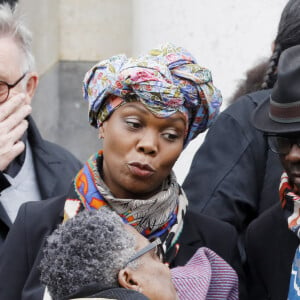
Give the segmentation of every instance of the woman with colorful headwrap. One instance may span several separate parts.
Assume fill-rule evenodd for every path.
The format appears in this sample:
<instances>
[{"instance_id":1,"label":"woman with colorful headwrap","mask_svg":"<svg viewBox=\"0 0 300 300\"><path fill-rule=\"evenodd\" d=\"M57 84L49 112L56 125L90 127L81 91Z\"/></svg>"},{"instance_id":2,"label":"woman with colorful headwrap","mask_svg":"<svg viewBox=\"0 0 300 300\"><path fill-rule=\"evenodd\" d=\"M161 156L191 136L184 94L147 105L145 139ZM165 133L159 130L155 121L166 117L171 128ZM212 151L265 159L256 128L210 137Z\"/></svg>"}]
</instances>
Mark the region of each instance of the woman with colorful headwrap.
<instances>
[{"instance_id":1,"label":"woman with colorful headwrap","mask_svg":"<svg viewBox=\"0 0 300 300\"><path fill-rule=\"evenodd\" d=\"M157 237L162 238L166 252L177 240L182 228L184 216L188 202L172 171L172 167L185 146L201 132L207 128L218 114L222 99L220 92L213 84L210 71L198 65L193 57L183 48L168 44L152 51L147 55L136 58L128 58L124 55L114 56L95 65L84 77L84 97L89 103L89 114L90 124L99 129L99 136L103 138L103 149L94 155L86 162L84 167L77 175L74 182L74 193L65 203L65 219L72 217L83 209L93 210L105 206L109 206L145 236L151 239Z\"/></svg>"},{"instance_id":2,"label":"woman with colorful headwrap","mask_svg":"<svg viewBox=\"0 0 300 300\"><path fill-rule=\"evenodd\" d=\"M173 166L185 146L201 132L208 128L218 114L222 99L220 92L213 84L210 71L198 65L189 52L182 48L169 44L150 51L147 55L129 59L124 55L114 56L95 65L84 77L84 98L89 102L89 116L90 124L98 129L99 137L103 139L103 149L92 155L76 176L66 201L62 204L62 198L46 201L49 205L38 204L39 208L24 206L20 209L20 214L15 223L15 228L23 228L26 221L36 220L29 233L36 236L31 239L30 248L32 267L15 259L24 256L28 260L22 249L17 249L16 241L25 238L14 229L5 248L7 267L4 272L12 275L24 268L20 264L24 264L25 280L20 287L20 282L16 283L9 296L2 294L8 299L19 299L25 283L25 289L28 294L41 293L44 289L37 289L39 274L37 266L41 257L40 251L43 245L45 236L49 235L61 220L59 216L62 209L64 222L84 210L97 210L104 206L113 210L121 216L124 222L131 225L140 233L151 241L159 237L162 242L165 255L164 260L172 266L183 265L189 260L199 247L204 246L212 249L236 268L238 264L236 253L236 233L231 226L202 215L197 215L188 210L188 201L172 170ZM29 214L35 210L34 218Z\"/></svg>"}]
</instances>

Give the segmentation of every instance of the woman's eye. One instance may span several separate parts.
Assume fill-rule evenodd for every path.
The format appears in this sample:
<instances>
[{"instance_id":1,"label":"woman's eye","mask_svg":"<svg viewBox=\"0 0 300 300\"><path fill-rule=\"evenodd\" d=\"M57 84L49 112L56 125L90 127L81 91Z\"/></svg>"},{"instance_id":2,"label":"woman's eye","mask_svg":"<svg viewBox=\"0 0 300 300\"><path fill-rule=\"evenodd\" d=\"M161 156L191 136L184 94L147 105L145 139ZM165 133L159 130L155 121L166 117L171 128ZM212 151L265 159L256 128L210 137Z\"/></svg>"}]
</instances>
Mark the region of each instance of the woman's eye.
<instances>
[{"instance_id":1,"label":"woman's eye","mask_svg":"<svg viewBox=\"0 0 300 300\"><path fill-rule=\"evenodd\" d=\"M141 123L139 121L135 120L129 120L131 119L127 120L126 119L126 123L130 128L137 129L141 127Z\"/></svg>"},{"instance_id":2,"label":"woman's eye","mask_svg":"<svg viewBox=\"0 0 300 300\"><path fill-rule=\"evenodd\" d=\"M155 249L154 248L151 254L152 258L157 261L161 261L160 257Z\"/></svg>"},{"instance_id":3,"label":"woman's eye","mask_svg":"<svg viewBox=\"0 0 300 300\"><path fill-rule=\"evenodd\" d=\"M174 141L179 138L179 135L174 133L165 133L163 134L164 138L165 138L170 141Z\"/></svg>"}]
</instances>

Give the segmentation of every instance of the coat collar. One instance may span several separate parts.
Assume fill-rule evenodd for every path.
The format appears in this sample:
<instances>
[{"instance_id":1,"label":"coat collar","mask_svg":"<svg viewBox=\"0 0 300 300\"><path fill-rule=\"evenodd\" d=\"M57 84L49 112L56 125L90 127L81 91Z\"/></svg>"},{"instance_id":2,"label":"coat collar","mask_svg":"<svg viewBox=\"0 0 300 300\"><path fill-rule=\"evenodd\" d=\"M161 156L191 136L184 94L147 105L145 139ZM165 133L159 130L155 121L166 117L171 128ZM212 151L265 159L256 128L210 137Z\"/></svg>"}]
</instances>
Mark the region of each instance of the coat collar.
<instances>
[{"instance_id":1,"label":"coat collar","mask_svg":"<svg viewBox=\"0 0 300 300\"><path fill-rule=\"evenodd\" d=\"M29 124L28 131L28 139L33 155L35 170L42 199L52 198L55 194L55 190L57 182L56 180L53 180L53 176L55 176L55 172L53 172L54 169L61 168L63 165L60 159L58 159L56 155L49 151L46 141L43 139L33 119L29 115L28 120ZM63 170L60 171L63 172ZM46 179L49 178L49 180Z\"/></svg>"}]
</instances>

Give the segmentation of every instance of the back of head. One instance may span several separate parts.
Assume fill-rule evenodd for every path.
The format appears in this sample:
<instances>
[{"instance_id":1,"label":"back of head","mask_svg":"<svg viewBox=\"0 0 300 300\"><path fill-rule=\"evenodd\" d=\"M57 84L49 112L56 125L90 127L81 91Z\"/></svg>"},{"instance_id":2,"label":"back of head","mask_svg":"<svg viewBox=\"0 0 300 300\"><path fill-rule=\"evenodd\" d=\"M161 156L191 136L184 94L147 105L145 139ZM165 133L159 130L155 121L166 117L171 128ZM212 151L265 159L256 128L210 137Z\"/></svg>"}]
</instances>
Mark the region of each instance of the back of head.
<instances>
[{"instance_id":1,"label":"back of head","mask_svg":"<svg viewBox=\"0 0 300 300\"><path fill-rule=\"evenodd\" d=\"M23 55L23 64L21 67L21 71L24 72L29 71L33 71L35 67L34 57L32 53L32 40L31 33L22 22L21 17L19 13L17 5L12 9L9 4L5 3L0 5L0 38L12 38L16 43L20 50Z\"/></svg>"},{"instance_id":2,"label":"back of head","mask_svg":"<svg viewBox=\"0 0 300 300\"><path fill-rule=\"evenodd\" d=\"M68 296L77 292L83 287L96 284L100 291L107 288L118 287L117 274L125 265L129 259L135 252L135 238L131 233L124 229L124 225L122 219L114 212L107 208L103 208L97 211L89 211L85 210L67 221L51 234L44 249L44 255L40 265L41 273L41 282L47 285L49 291L53 299L63 299Z\"/></svg>"},{"instance_id":3,"label":"back of head","mask_svg":"<svg viewBox=\"0 0 300 300\"><path fill-rule=\"evenodd\" d=\"M280 46L282 51L292 46L300 44L300 0L290 0L286 5L282 11L281 18L279 23L277 35L275 40L275 44Z\"/></svg>"},{"instance_id":4,"label":"back of head","mask_svg":"<svg viewBox=\"0 0 300 300\"><path fill-rule=\"evenodd\" d=\"M282 52L283 51L288 48L300 44L300 0L290 0L283 9L280 20L276 37L274 41L275 45L274 49L264 80L261 88L272 88L277 78L276 71L279 58Z\"/></svg>"}]
</instances>

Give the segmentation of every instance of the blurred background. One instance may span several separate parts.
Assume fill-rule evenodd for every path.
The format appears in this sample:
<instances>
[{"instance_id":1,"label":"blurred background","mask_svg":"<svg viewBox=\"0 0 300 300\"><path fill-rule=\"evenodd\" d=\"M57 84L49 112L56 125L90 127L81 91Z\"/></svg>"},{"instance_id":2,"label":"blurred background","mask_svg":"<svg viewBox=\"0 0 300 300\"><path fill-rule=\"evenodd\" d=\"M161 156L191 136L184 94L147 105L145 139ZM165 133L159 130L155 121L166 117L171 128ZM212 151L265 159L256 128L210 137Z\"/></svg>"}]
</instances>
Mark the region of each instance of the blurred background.
<instances>
[{"instance_id":1,"label":"blurred background","mask_svg":"<svg viewBox=\"0 0 300 300\"><path fill-rule=\"evenodd\" d=\"M233 0L109 0L14 0L10 2L18 2L27 25L33 33L33 42L40 82L33 104L33 115L44 137L67 148L83 161L101 147L96 130L88 125L87 104L82 99L82 80L86 71L99 60L105 59L115 54L124 53L128 56L141 54L153 47L168 41L184 47L194 55L199 63L212 71L214 83L222 92L224 98L223 109L239 83L245 76L245 72L263 59L271 55L271 45L276 33L280 14L287 0L253 0L249 1ZM184 179L195 151L202 142L204 134L189 145L175 165L175 171L180 183Z\"/></svg>"}]
</instances>

